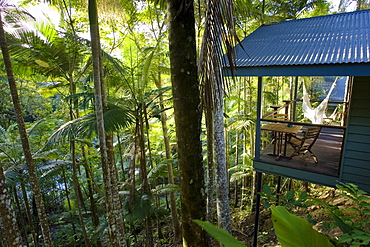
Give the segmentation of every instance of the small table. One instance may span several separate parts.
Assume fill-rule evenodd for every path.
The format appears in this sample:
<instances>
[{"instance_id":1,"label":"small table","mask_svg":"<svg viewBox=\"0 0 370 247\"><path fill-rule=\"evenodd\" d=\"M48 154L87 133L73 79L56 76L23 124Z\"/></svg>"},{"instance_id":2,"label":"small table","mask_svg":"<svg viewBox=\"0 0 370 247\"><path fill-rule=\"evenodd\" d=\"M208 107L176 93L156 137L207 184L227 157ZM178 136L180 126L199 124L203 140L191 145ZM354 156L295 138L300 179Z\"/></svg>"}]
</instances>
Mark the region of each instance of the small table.
<instances>
[{"instance_id":1,"label":"small table","mask_svg":"<svg viewBox=\"0 0 370 247\"><path fill-rule=\"evenodd\" d=\"M280 123L269 123L267 124L262 126L261 129L264 130L273 131L275 135L274 146L273 155L277 156L276 160L278 160L281 156L286 157L287 134L291 134L295 135L301 130L302 126L298 125L293 125L291 126L286 124ZM283 144L283 140L284 138L284 142Z\"/></svg>"}]
</instances>

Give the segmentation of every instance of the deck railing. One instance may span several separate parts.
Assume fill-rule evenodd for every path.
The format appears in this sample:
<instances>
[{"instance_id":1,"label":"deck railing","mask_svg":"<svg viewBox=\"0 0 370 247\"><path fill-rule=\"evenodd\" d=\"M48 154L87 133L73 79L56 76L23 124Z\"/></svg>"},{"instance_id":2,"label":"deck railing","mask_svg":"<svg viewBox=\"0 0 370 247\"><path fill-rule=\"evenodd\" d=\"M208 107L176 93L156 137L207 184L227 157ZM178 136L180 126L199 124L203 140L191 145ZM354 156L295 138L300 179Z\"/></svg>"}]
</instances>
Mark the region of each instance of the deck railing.
<instances>
[{"instance_id":1,"label":"deck railing","mask_svg":"<svg viewBox=\"0 0 370 247\"><path fill-rule=\"evenodd\" d=\"M274 122L292 124L296 125L309 126L323 126L327 127L332 128L346 129L346 126L339 125L323 124L311 124L313 123L295 121L296 117L295 116L295 110L296 104L297 102L301 102L303 100L298 99L290 101L291 100L285 100L284 102L285 104L280 106L278 105L272 105L270 106L273 110L269 112L262 116L261 121L262 122ZM277 118L273 117L276 116L282 109L285 114L289 117L286 119ZM327 103L341 103L347 105L348 103L349 102L339 101L330 101ZM346 118L346 114L344 112L344 118ZM344 124L347 121L343 121Z\"/></svg>"}]
</instances>

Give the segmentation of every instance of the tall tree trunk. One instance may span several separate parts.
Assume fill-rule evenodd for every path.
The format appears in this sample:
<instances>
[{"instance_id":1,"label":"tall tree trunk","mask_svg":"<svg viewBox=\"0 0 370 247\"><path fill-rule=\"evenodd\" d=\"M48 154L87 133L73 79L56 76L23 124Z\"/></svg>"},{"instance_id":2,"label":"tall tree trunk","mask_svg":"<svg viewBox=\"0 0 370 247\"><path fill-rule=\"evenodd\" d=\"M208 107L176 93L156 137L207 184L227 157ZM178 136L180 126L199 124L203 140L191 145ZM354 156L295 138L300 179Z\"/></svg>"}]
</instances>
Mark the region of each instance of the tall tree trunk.
<instances>
[{"instance_id":1,"label":"tall tree trunk","mask_svg":"<svg viewBox=\"0 0 370 247\"><path fill-rule=\"evenodd\" d=\"M171 69L171 74L173 98L178 149L178 160L180 180L180 193L182 220L183 242L184 246L208 246L208 244L205 232L196 224L192 221L195 219L205 220L206 211L203 162L202 161L202 150L200 137L201 133L201 120L200 97L196 57L195 23L193 1L189 0L168 0L169 26L169 42Z\"/></svg>"},{"instance_id":2,"label":"tall tree trunk","mask_svg":"<svg viewBox=\"0 0 370 247\"><path fill-rule=\"evenodd\" d=\"M134 146L132 149L131 154L132 154L129 167L128 178L128 183L130 186L130 191L129 200L127 208L128 214L132 214L132 206L135 200L136 194L136 176L135 178L136 170L136 157L139 144L139 133L139 127L136 123L135 129L134 142ZM130 226L135 242L137 242L137 236L134 225L132 220L130 220Z\"/></svg>"},{"instance_id":3,"label":"tall tree trunk","mask_svg":"<svg viewBox=\"0 0 370 247\"><path fill-rule=\"evenodd\" d=\"M20 182L22 194L26 210L27 219L29 223L30 230L32 235L33 242L35 247L38 247L39 245L35 227L34 221L33 221L29 203L28 197L24 182L22 177ZM23 176L22 173L21 175Z\"/></svg>"},{"instance_id":4,"label":"tall tree trunk","mask_svg":"<svg viewBox=\"0 0 370 247\"><path fill-rule=\"evenodd\" d=\"M85 246L90 246L90 241L88 237L83 217L82 210L82 204L83 198L80 190L80 186L77 173L77 167L76 146L76 142L74 136L70 141L70 145L72 164L72 174L73 184L75 196L77 207L78 216L80 225L84 240ZM77 104L78 102L71 99L69 102L69 112L71 121L77 118L79 114ZM73 75L73 70L69 74L70 95L76 95L76 86L74 82Z\"/></svg>"},{"instance_id":5,"label":"tall tree trunk","mask_svg":"<svg viewBox=\"0 0 370 247\"><path fill-rule=\"evenodd\" d=\"M146 164L146 154L145 145L144 130L145 126L143 116L145 113L144 107L145 108L144 102L141 106L141 110L139 108L137 121L138 127L139 125L138 130L137 135L138 133L139 147L140 153L139 157L140 161L140 176L142 183L142 193L146 195L150 196L151 194L150 188L148 180ZM148 212L145 218L145 228L146 236L145 243L146 241L146 246L152 246L153 244L153 239L152 234L151 223L150 212Z\"/></svg>"},{"instance_id":6,"label":"tall tree trunk","mask_svg":"<svg viewBox=\"0 0 370 247\"><path fill-rule=\"evenodd\" d=\"M73 185L75 193L75 196L77 207L78 216L80 225L84 240L85 246L89 247L90 245L90 241L87 234L83 217L82 210L82 204L81 199L82 199L80 195L81 194L80 189L80 187L77 174L76 149L75 141L71 139L70 143L71 147L72 165L72 171Z\"/></svg>"},{"instance_id":7,"label":"tall tree trunk","mask_svg":"<svg viewBox=\"0 0 370 247\"><path fill-rule=\"evenodd\" d=\"M98 27L98 18L96 2L95 0L89 0L88 5L92 52L93 60L93 69L95 97L95 107L97 123L97 129L100 149L104 183L108 220L110 240L112 246L128 246L125 237L125 229L120 198L118 192L116 170L108 156L107 137L104 128L104 111L103 113L105 91L102 73L102 69L100 39Z\"/></svg>"},{"instance_id":8,"label":"tall tree trunk","mask_svg":"<svg viewBox=\"0 0 370 247\"><path fill-rule=\"evenodd\" d=\"M181 230L181 226L178 218L178 214L176 204L176 199L175 192L171 191L170 194L170 205L172 220L174 231L174 243L180 243L182 238ZM168 134L167 120L167 116L165 110L163 95L160 95L159 99L160 99L161 122L162 126L163 135L164 143L165 147L166 159L171 159L170 140ZM173 168L173 164L168 162L167 164L168 182L173 185L175 184L174 179ZM162 88L162 82L160 73L158 73L158 80L155 79L155 82L158 89Z\"/></svg>"},{"instance_id":9,"label":"tall tree trunk","mask_svg":"<svg viewBox=\"0 0 370 247\"><path fill-rule=\"evenodd\" d=\"M239 164L239 156L240 156L238 147L239 139L239 134L240 134L238 130L236 128L235 133L235 143L236 147L235 156L235 165L238 166ZM235 186L234 195L234 207L238 207L237 206L239 202L239 193L240 195L239 188L239 183L238 179L235 179L234 186Z\"/></svg>"},{"instance_id":10,"label":"tall tree trunk","mask_svg":"<svg viewBox=\"0 0 370 247\"><path fill-rule=\"evenodd\" d=\"M29 245L28 236L24 219L23 217L21 204L18 196L18 192L15 185L14 187L13 185L13 194L14 200L16 204L19 216L19 219L22 230L23 236L25 242L27 247L31 246ZM1 169L0 171L1 173Z\"/></svg>"},{"instance_id":11,"label":"tall tree trunk","mask_svg":"<svg viewBox=\"0 0 370 247\"><path fill-rule=\"evenodd\" d=\"M217 192L217 207L218 223L219 227L231 233L231 222L229 200L229 192L228 179L226 165L225 135L224 128L224 108L223 89L222 89L215 95L218 95L214 98L215 102L214 127L215 155L216 174Z\"/></svg>"},{"instance_id":12,"label":"tall tree trunk","mask_svg":"<svg viewBox=\"0 0 370 247\"><path fill-rule=\"evenodd\" d=\"M1 221L0 222L0 246L3 247L7 247L9 246L8 243L7 239L5 235L4 225L3 225Z\"/></svg>"},{"instance_id":13,"label":"tall tree trunk","mask_svg":"<svg viewBox=\"0 0 370 247\"><path fill-rule=\"evenodd\" d=\"M124 182L126 180L125 173L125 168L124 166L123 155L121 141L119 131L117 131L116 138L117 136L118 148L118 149L120 161L122 176L122 179L120 179Z\"/></svg>"},{"instance_id":14,"label":"tall tree trunk","mask_svg":"<svg viewBox=\"0 0 370 247\"><path fill-rule=\"evenodd\" d=\"M0 212L1 220L4 226L5 231L7 240L10 247L18 247L23 245L21 236L16 220L14 211L11 203L11 199L9 193L9 191L6 184L4 172L2 167L0 163Z\"/></svg>"},{"instance_id":15,"label":"tall tree trunk","mask_svg":"<svg viewBox=\"0 0 370 247\"><path fill-rule=\"evenodd\" d=\"M206 118L207 138L207 194L207 210L206 208L207 221L208 221L212 223L214 222L214 117L213 108L212 110L210 106L205 109Z\"/></svg>"},{"instance_id":16,"label":"tall tree trunk","mask_svg":"<svg viewBox=\"0 0 370 247\"><path fill-rule=\"evenodd\" d=\"M36 172L30 148L27 134L22 113L21 106L19 98L15 80L12 69L10 57L8 50L1 14L0 11L0 18L1 22L0 27L0 44L2 51L5 66L6 70L12 99L17 123L19 132L20 133L23 150L25 157L31 184L32 189L36 202L37 207L37 211L43 235L45 247L53 246L52 238L50 232L49 226L47 220L45 208Z\"/></svg>"},{"instance_id":17,"label":"tall tree trunk","mask_svg":"<svg viewBox=\"0 0 370 247\"><path fill-rule=\"evenodd\" d=\"M88 163L86 156L86 151L84 146L82 146L83 162L83 164L85 168L86 177L87 181L89 196L90 203L91 207L92 221L95 231L98 228L99 224L99 219L98 210L95 201L94 197L94 193L93 182L92 181L93 177L91 173L91 170ZM99 239L97 239L97 243L96 244L97 246L101 246L101 240Z\"/></svg>"},{"instance_id":18,"label":"tall tree trunk","mask_svg":"<svg viewBox=\"0 0 370 247\"><path fill-rule=\"evenodd\" d=\"M62 176L64 184L65 195L67 200L68 210L71 211L72 211L72 207L70 198L69 193L70 195L69 189L67 177L66 175L64 166L62 166ZM72 230L74 234L74 240L77 241L77 239L76 228L73 220L69 220L71 221Z\"/></svg>"}]
</instances>

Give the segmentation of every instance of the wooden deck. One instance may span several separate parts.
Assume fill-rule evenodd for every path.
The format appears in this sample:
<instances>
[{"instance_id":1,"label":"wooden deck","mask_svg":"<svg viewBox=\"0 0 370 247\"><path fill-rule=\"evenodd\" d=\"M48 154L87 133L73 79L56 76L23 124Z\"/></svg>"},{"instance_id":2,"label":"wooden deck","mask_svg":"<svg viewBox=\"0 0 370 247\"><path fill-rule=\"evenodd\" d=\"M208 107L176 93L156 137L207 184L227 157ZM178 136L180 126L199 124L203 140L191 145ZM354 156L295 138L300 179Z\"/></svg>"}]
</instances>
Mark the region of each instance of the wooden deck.
<instances>
[{"instance_id":1,"label":"wooden deck","mask_svg":"<svg viewBox=\"0 0 370 247\"><path fill-rule=\"evenodd\" d=\"M301 156L296 156L291 159L283 157L276 161L276 156L270 155L273 151L273 145L271 144L267 145L261 152L260 161L270 164L287 167L293 168L305 171L308 171L325 175L334 176L339 176L340 168L341 151L344 133L344 130L340 129L327 128L323 127L318 139L312 148L313 153L317 156L318 160L318 164L314 163L314 162L310 154L308 152L304 157L304 161ZM293 153L293 149L287 144L287 156L289 156Z\"/></svg>"}]
</instances>

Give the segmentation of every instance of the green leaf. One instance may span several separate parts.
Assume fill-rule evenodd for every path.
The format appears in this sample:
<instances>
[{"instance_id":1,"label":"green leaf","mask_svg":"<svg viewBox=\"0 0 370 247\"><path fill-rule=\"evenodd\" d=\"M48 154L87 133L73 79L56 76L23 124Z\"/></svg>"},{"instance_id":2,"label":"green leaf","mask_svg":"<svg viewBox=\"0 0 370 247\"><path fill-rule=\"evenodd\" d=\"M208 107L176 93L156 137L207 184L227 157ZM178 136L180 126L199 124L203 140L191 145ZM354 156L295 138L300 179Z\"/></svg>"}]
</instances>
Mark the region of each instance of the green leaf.
<instances>
[{"instance_id":1,"label":"green leaf","mask_svg":"<svg viewBox=\"0 0 370 247\"><path fill-rule=\"evenodd\" d=\"M331 224L327 222L323 222L322 225L325 229L331 229L334 227L331 227Z\"/></svg>"},{"instance_id":2,"label":"green leaf","mask_svg":"<svg viewBox=\"0 0 370 247\"><path fill-rule=\"evenodd\" d=\"M264 184L263 187L263 191L267 196L271 195L271 191L270 187L266 184Z\"/></svg>"},{"instance_id":3,"label":"green leaf","mask_svg":"<svg viewBox=\"0 0 370 247\"><path fill-rule=\"evenodd\" d=\"M295 191L294 190L290 190L290 191L286 193L286 199L289 201L293 199L294 199Z\"/></svg>"},{"instance_id":4,"label":"green leaf","mask_svg":"<svg viewBox=\"0 0 370 247\"><path fill-rule=\"evenodd\" d=\"M352 241L352 237L348 234L345 234L341 235L338 241L339 243L343 243Z\"/></svg>"},{"instance_id":5,"label":"green leaf","mask_svg":"<svg viewBox=\"0 0 370 247\"><path fill-rule=\"evenodd\" d=\"M166 194L173 192L179 192L178 185L172 184L162 184L157 186L156 185L155 189L152 189L152 193L157 195Z\"/></svg>"},{"instance_id":6,"label":"green leaf","mask_svg":"<svg viewBox=\"0 0 370 247\"><path fill-rule=\"evenodd\" d=\"M308 222L313 225L317 224L318 222L314 220L310 214L308 214L307 219Z\"/></svg>"},{"instance_id":7,"label":"green leaf","mask_svg":"<svg viewBox=\"0 0 370 247\"><path fill-rule=\"evenodd\" d=\"M314 230L310 224L305 220L290 213L282 206L271 206L272 215L272 219L276 234L279 241L282 247L310 246L314 247L318 246L322 247L333 246L330 242L328 238L324 235Z\"/></svg>"},{"instance_id":8,"label":"green leaf","mask_svg":"<svg viewBox=\"0 0 370 247\"><path fill-rule=\"evenodd\" d=\"M301 192L299 196L299 200L303 201L307 199L308 197L308 196L307 192L303 191L305 192Z\"/></svg>"},{"instance_id":9,"label":"green leaf","mask_svg":"<svg viewBox=\"0 0 370 247\"><path fill-rule=\"evenodd\" d=\"M230 182L233 182L242 180L243 178L248 176L249 175L245 172L243 171L239 171L234 173L233 173L230 178Z\"/></svg>"},{"instance_id":10,"label":"green leaf","mask_svg":"<svg viewBox=\"0 0 370 247\"><path fill-rule=\"evenodd\" d=\"M226 247L246 247L246 246L234 238L231 234L226 231L222 229L218 228L210 223L210 222L198 220L194 220L194 222L198 224L200 226L212 236L222 244Z\"/></svg>"},{"instance_id":11,"label":"green leaf","mask_svg":"<svg viewBox=\"0 0 370 247\"><path fill-rule=\"evenodd\" d=\"M353 229L350 225L346 224L342 219L334 214L333 213L333 217L337 225L341 230L343 233L347 233L352 231Z\"/></svg>"}]
</instances>

